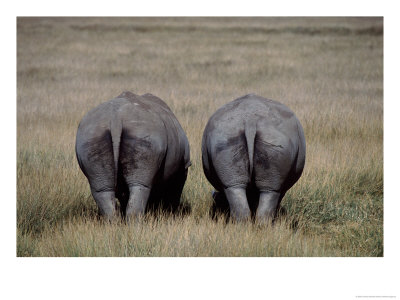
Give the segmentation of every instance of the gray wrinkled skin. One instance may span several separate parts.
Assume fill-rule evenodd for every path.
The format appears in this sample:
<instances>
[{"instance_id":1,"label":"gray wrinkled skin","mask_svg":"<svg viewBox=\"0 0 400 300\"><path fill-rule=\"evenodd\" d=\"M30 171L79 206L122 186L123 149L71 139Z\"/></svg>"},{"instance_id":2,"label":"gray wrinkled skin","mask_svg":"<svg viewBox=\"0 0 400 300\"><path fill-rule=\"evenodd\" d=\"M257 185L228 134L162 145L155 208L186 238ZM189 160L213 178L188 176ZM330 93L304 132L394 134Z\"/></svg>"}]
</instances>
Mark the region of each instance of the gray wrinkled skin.
<instances>
[{"instance_id":1,"label":"gray wrinkled skin","mask_svg":"<svg viewBox=\"0 0 400 300\"><path fill-rule=\"evenodd\" d=\"M217 210L229 209L229 214L233 220L239 221L254 217L259 223L268 223L273 219L285 194L296 182L301 176L305 162L305 139L302 127L299 121L292 111L283 104L251 94L235 100L223 106L212 115L205 128L202 141L202 159L204 172L207 178L217 191L213 196Z\"/></svg>"},{"instance_id":2,"label":"gray wrinkled skin","mask_svg":"<svg viewBox=\"0 0 400 300\"><path fill-rule=\"evenodd\" d=\"M110 221L116 214L116 197L119 201L122 214L128 218L143 215L148 207L160 205L165 209L176 210L179 204L181 194L187 175L187 170L190 164L189 144L185 133L174 115L167 105L160 99L150 94L140 96L129 92L124 92L117 97L94 108L85 115L79 125L76 138L76 154L80 168L88 179L92 194L99 208L100 214Z\"/></svg>"}]
</instances>

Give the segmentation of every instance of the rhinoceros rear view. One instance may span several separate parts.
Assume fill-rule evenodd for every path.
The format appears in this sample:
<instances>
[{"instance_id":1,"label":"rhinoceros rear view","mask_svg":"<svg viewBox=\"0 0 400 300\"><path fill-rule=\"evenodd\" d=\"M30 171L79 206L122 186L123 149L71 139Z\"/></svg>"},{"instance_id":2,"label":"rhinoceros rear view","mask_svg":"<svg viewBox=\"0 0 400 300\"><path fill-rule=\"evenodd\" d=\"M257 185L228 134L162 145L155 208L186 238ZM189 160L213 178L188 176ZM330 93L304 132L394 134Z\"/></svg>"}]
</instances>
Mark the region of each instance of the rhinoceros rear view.
<instances>
[{"instance_id":1,"label":"rhinoceros rear view","mask_svg":"<svg viewBox=\"0 0 400 300\"><path fill-rule=\"evenodd\" d=\"M305 139L302 127L299 121L292 111L283 104L254 95L246 95L223 106L212 115L204 131L202 143L202 155L203 167L206 177L218 192L214 194L217 209L229 208L232 219L241 220L246 219L253 215L261 222L268 222L274 215L287 190L291 188L301 175L305 161Z\"/></svg>"},{"instance_id":2,"label":"rhinoceros rear view","mask_svg":"<svg viewBox=\"0 0 400 300\"><path fill-rule=\"evenodd\" d=\"M144 214L147 206L162 204L164 208L176 210L179 204L180 197L187 175L187 170L190 164L189 144L185 133L174 115L167 105L160 99L150 94L140 96L129 92L125 92L114 99L100 105L87 113L83 118L79 125L76 138L76 153L79 165L89 182L92 194L99 208L100 212L106 219L111 219L116 213L116 202L115 197L119 199L121 210L127 218Z\"/></svg>"}]
</instances>

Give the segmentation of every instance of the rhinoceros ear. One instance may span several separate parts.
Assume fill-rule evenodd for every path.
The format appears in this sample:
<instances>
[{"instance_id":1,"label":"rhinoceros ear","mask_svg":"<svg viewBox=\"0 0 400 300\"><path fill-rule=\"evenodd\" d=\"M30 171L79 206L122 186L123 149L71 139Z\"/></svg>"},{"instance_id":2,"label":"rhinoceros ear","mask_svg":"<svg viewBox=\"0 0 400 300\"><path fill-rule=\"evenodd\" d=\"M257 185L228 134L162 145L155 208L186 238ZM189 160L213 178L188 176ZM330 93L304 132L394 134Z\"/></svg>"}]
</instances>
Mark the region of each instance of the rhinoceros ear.
<instances>
[{"instance_id":1,"label":"rhinoceros ear","mask_svg":"<svg viewBox=\"0 0 400 300\"><path fill-rule=\"evenodd\" d=\"M191 165L192 167L192 162L190 161L188 161L185 165L185 169L188 169Z\"/></svg>"},{"instance_id":2,"label":"rhinoceros ear","mask_svg":"<svg viewBox=\"0 0 400 300\"><path fill-rule=\"evenodd\" d=\"M132 99L137 98L135 97L139 96L129 91L124 91L118 96L117 97L117 98L121 98Z\"/></svg>"},{"instance_id":3,"label":"rhinoceros ear","mask_svg":"<svg viewBox=\"0 0 400 300\"><path fill-rule=\"evenodd\" d=\"M212 197L215 201L217 197L219 193L219 192L214 190L213 192L212 190Z\"/></svg>"}]
</instances>

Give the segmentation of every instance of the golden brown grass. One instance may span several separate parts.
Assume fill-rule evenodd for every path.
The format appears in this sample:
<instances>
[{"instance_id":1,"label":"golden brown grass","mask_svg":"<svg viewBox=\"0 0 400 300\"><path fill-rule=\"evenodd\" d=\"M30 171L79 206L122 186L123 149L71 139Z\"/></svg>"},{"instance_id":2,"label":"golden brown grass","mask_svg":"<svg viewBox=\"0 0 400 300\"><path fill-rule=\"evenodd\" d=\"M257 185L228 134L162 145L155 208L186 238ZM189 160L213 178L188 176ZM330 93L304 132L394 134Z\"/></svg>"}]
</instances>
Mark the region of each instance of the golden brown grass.
<instances>
[{"instance_id":1,"label":"golden brown grass","mask_svg":"<svg viewBox=\"0 0 400 300\"><path fill-rule=\"evenodd\" d=\"M17 18L17 256L383 256L383 43L382 18L85 18ZM192 163L182 199L191 209L191 213L183 217L152 216L135 224L103 224L97 220L97 209L90 193L88 184L77 164L74 151L76 128L82 116L93 107L118 95L124 89L140 94L150 92L165 100L177 117L190 139ZM273 227L261 228L251 224L227 224L211 221L208 214L211 203L211 186L203 175L200 148L202 132L209 117L221 105L250 92L282 102L294 110L304 127L307 144L306 166L302 178L288 193L282 203L288 213Z\"/></svg>"}]
</instances>

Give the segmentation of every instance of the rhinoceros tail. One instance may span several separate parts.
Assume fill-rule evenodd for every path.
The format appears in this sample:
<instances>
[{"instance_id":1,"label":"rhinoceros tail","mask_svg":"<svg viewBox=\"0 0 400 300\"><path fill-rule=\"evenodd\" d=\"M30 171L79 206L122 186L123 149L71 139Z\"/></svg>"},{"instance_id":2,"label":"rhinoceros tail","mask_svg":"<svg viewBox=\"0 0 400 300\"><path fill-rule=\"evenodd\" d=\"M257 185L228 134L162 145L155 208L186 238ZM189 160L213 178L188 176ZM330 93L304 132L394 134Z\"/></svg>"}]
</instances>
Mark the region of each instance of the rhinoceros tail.
<instances>
[{"instance_id":1,"label":"rhinoceros tail","mask_svg":"<svg viewBox=\"0 0 400 300\"><path fill-rule=\"evenodd\" d=\"M118 169L118 165L120 149L120 143L122 131L122 125L121 121L117 118L113 118L111 121L111 136L113 148L114 166L114 187L118 186L117 185Z\"/></svg>"},{"instance_id":2,"label":"rhinoceros tail","mask_svg":"<svg viewBox=\"0 0 400 300\"><path fill-rule=\"evenodd\" d=\"M249 173L250 179L252 178L253 168L254 147L256 132L257 128L256 127L256 120L252 119L249 119L245 121L245 134L249 159Z\"/></svg>"}]
</instances>

